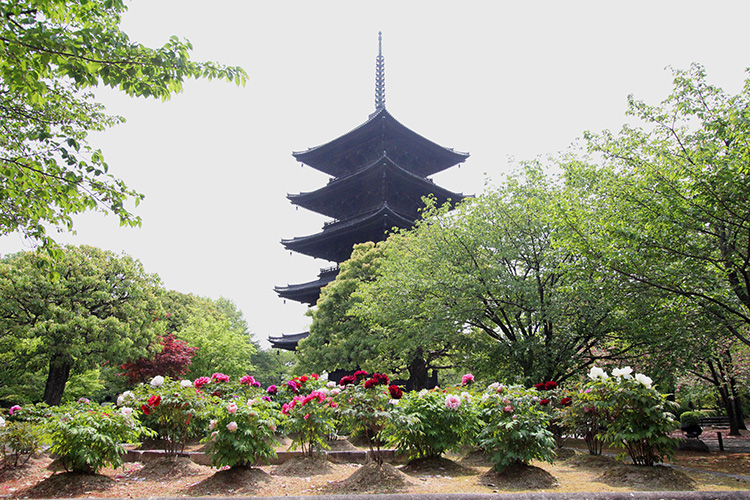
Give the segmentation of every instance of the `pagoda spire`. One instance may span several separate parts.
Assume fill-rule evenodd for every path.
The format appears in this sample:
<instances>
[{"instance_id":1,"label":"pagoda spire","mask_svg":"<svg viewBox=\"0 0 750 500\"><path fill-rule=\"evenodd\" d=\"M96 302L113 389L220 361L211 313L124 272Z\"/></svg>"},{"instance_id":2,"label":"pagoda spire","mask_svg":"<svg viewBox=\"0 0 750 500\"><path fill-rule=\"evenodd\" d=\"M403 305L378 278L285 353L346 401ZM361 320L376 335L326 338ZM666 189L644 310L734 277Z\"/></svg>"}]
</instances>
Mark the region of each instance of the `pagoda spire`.
<instances>
[{"instance_id":1,"label":"pagoda spire","mask_svg":"<svg viewBox=\"0 0 750 500\"><path fill-rule=\"evenodd\" d=\"M384 58L382 54L382 32L379 32L378 37L379 52L376 61L376 75L375 104L376 112L385 109L385 65Z\"/></svg>"}]
</instances>

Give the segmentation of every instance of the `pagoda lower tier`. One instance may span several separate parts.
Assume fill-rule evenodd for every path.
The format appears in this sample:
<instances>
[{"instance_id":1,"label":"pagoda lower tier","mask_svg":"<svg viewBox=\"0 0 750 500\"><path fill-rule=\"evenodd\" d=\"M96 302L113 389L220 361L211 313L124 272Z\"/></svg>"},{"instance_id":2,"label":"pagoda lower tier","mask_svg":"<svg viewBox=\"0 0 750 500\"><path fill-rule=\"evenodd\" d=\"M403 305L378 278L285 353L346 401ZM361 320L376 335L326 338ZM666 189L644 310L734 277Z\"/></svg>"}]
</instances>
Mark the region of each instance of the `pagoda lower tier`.
<instances>
[{"instance_id":1,"label":"pagoda lower tier","mask_svg":"<svg viewBox=\"0 0 750 500\"><path fill-rule=\"evenodd\" d=\"M411 228L414 224L414 219L393 210L386 204L384 204L376 210L350 219L328 223L324 226L323 231L309 236L299 237L281 241L286 249L313 257L338 263L348 260L355 244L371 241L379 242L385 239L387 232L395 227L400 228Z\"/></svg>"},{"instance_id":2,"label":"pagoda lower tier","mask_svg":"<svg viewBox=\"0 0 750 500\"><path fill-rule=\"evenodd\" d=\"M291 284L284 287L275 287L274 290L282 298L292 300L312 306L316 304L322 288L334 280L338 274L339 270L338 266L334 266L326 269L322 269L318 276L317 280L299 284Z\"/></svg>"},{"instance_id":3,"label":"pagoda lower tier","mask_svg":"<svg viewBox=\"0 0 750 500\"><path fill-rule=\"evenodd\" d=\"M288 335L284 334L278 337L270 336L269 335L268 340L271 344L272 348L286 350L291 351L295 351L299 341L309 336L309 332L302 332L304 333L292 334Z\"/></svg>"}]
</instances>

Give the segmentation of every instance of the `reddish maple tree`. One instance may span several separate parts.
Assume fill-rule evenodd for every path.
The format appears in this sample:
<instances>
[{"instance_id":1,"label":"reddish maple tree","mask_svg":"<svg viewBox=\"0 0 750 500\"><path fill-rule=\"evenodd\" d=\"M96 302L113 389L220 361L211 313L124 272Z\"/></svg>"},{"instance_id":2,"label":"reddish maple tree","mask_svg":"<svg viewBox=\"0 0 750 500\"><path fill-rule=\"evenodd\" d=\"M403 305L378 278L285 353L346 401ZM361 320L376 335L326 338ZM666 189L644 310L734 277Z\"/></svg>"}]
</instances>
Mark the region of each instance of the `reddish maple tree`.
<instances>
[{"instance_id":1,"label":"reddish maple tree","mask_svg":"<svg viewBox=\"0 0 750 500\"><path fill-rule=\"evenodd\" d=\"M132 385L146 381L157 375L173 378L178 378L186 373L198 348L191 346L186 342L177 338L171 333L159 338L162 349L151 358L143 358L121 365L122 373Z\"/></svg>"}]
</instances>

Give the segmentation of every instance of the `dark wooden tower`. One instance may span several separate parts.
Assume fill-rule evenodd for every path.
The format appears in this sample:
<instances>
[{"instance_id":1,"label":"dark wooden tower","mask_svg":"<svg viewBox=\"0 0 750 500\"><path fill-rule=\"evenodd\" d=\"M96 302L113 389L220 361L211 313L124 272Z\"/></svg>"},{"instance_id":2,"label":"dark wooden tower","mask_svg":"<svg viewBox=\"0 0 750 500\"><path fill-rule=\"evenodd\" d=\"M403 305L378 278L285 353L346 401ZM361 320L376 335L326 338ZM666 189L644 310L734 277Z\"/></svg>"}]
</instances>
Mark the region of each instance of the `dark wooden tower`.
<instances>
[{"instance_id":1,"label":"dark wooden tower","mask_svg":"<svg viewBox=\"0 0 750 500\"><path fill-rule=\"evenodd\" d=\"M385 108L385 70L382 52L382 37L379 33L379 51L376 61L376 76L375 109L366 122L340 137L322 145L292 155L299 161L332 177L326 185L314 191L287 195L288 199L296 205L332 218L319 232L311 235L281 240L282 245L289 250L336 263L336 265L322 269L316 280L274 288L280 297L312 305L316 303L323 287L335 279L338 272L338 264L348 259L355 244L370 241L378 242L386 239L388 231L395 227L410 228L419 217L419 209L424 206L422 198L431 194L440 205L450 200L455 202L465 198L462 194L452 192L437 185L427 177L465 161L470 155L437 145L401 124ZM294 350L299 340L306 337L307 332L268 338L274 348Z\"/></svg>"}]
</instances>

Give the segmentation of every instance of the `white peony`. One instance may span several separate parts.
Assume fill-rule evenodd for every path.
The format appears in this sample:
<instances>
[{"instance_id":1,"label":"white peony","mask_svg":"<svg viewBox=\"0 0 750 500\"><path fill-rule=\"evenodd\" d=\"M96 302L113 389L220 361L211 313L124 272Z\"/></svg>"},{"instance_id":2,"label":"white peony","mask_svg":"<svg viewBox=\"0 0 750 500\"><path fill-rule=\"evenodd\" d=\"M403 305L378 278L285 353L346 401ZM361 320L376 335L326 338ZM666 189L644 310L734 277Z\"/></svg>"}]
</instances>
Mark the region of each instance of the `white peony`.
<instances>
[{"instance_id":1,"label":"white peony","mask_svg":"<svg viewBox=\"0 0 750 500\"><path fill-rule=\"evenodd\" d=\"M164 382L164 377L162 376L156 376L151 380L150 384L151 386L156 388L161 386Z\"/></svg>"},{"instance_id":2,"label":"white peony","mask_svg":"<svg viewBox=\"0 0 750 500\"><path fill-rule=\"evenodd\" d=\"M613 369L611 374L615 377L623 377L627 379L631 378L630 375L633 371L631 367L627 366L621 369Z\"/></svg>"},{"instance_id":3,"label":"white peony","mask_svg":"<svg viewBox=\"0 0 750 500\"><path fill-rule=\"evenodd\" d=\"M182 380L179 384L183 387L192 387L193 385L192 381L188 380Z\"/></svg>"},{"instance_id":4,"label":"white peony","mask_svg":"<svg viewBox=\"0 0 750 500\"><path fill-rule=\"evenodd\" d=\"M651 388L653 382L651 378L643 374L639 374L641 373L635 375L635 380L639 382L648 388Z\"/></svg>"},{"instance_id":5,"label":"white peony","mask_svg":"<svg viewBox=\"0 0 750 500\"><path fill-rule=\"evenodd\" d=\"M4 428L6 426L6 422L4 418L2 417L0 417L0 428Z\"/></svg>"},{"instance_id":6,"label":"white peony","mask_svg":"<svg viewBox=\"0 0 750 500\"><path fill-rule=\"evenodd\" d=\"M605 381L608 377L607 373L602 369L598 367L594 366L589 370L588 377L594 380L600 378Z\"/></svg>"},{"instance_id":7,"label":"white peony","mask_svg":"<svg viewBox=\"0 0 750 500\"><path fill-rule=\"evenodd\" d=\"M134 399L134 394L130 391L124 391L117 399L117 404L118 406L122 406L128 399Z\"/></svg>"},{"instance_id":8,"label":"white peony","mask_svg":"<svg viewBox=\"0 0 750 500\"><path fill-rule=\"evenodd\" d=\"M120 412L123 416L127 417L131 415L133 411L133 409L129 407L122 407L121 409L120 407Z\"/></svg>"}]
</instances>

